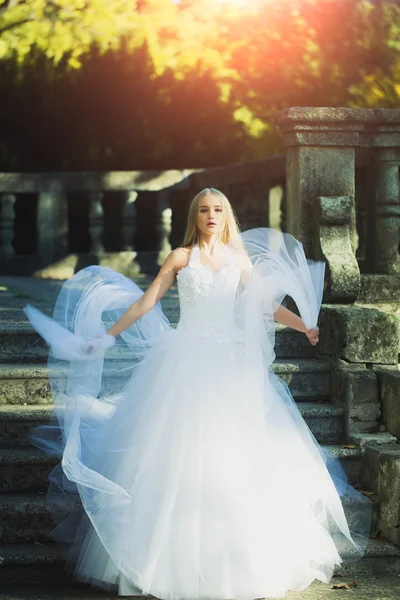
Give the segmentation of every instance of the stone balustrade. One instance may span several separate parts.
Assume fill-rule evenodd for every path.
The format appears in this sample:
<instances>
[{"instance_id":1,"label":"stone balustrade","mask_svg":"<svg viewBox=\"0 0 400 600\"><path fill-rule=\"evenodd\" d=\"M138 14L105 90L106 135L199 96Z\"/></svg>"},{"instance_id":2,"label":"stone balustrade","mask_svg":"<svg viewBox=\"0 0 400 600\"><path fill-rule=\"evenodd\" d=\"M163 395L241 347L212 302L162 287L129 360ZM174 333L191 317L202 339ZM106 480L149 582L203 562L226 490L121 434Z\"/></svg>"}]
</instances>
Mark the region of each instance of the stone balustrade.
<instances>
[{"instance_id":1,"label":"stone balustrade","mask_svg":"<svg viewBox=\"0 0 400 600\"><path fill-rule=\"evenodd\" d=\"M400 111L392 109L315 108L293 107L276 113L273 121L281 127L286 151L286 200L287 230L301 240L310 258L326 260L328 267L328 299L335 302L356 300L361 290L361 273L400 277L400 189L399 178L400 156Z\"/></svg>"},{"instance_id":2,"label":"stone balustrade","mask_svg":"<svg viewBox=\"0 0 400 600\"><path fill-rule=\"evenodd\" d=\"M399 252L400 206L399 166L400 162L400 111L389 109L317 108L293 107L276 113L273 120L282 130L287 157L279 156L210 169L95 173L0 173L0 273L51 274L56 263L62 276L89 261L101 261L131 274L135 257L140 269L148 269L145 258L152 256L154 265L159 265L170 249L182 243L188 205L193 196L204 187L217 187L226 193L235 207L242 229L258 226L274 226L291 233L303 241L307 256L328 263L325 301L352 303L372 289L392 300L394 290L400 283L400 256Z\"/></svg>"},{"instance_id":3,"label":"stone balustrade","mask_svg":"<svg viewBox=\"0 0 400 600\"><path fill-rule=\"evenodd\" d=\"M135 275L141 270L154 272L172 248L182 244L189 203L196 193L205 187L215 187L225 192L233 203L243 229L258 226L284 226L278 221L271 221L269 212L271 191L275 191L275 206L284 192L285 176L285 160L283 156L209 169L187 170L112 172L105 173L81 172L59 173L0 173L0 272L5 273L68 277L85 264L94 263L112 266L129 275Z\"/></svg>"}]
</instances>

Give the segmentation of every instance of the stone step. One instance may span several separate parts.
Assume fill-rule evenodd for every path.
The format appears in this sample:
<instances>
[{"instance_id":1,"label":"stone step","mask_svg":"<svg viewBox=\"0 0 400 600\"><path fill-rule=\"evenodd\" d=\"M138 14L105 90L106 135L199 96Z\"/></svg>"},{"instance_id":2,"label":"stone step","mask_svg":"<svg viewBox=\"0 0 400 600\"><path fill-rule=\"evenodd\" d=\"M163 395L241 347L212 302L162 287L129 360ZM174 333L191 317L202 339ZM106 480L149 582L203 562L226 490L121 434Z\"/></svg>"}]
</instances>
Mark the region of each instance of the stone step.
<instances>
[{"instance_id":1,"label":"stone step","mask_svg":"<svg viewBox=\"0 0 400 600\"><path fill-rule=\"evenodd\" d=\"M67 552L65 548L51 543L37 544L8 544L0 545L0 578L2 589L6 594L0 597L9 600L59 600L73 599L86 600L105 598L117 600L117 595L110 594L77 584L70 584L70 578L63 569ZM385 573L397 574L400 570L400 547L378 539L370 539L361 566L367 570L372 569L380 574ZM338 573L349 571L354 571L354 563L350 562L334 569ZM307 598L322 599L320 586L315 595L307 593ZM21 590L21 596L16 596L16 589ZM39 592L39 586L44 586L43 594ZM376 598L368 594L362 598ZM60 597L53 594L59 589ZM329 599L332 594L332 590L328 588L329 595ZM350 556L343 553L344 560ZM384 598L393 598L398 597L393 595ZM55 589L49 591L50 586ZM307 592L313 591L309 588ZM361 596L356 597L362 600Z\"/></svg>"},{"instance_id":2,"label":"stone step","mask_svg":"<svg viewBox=\"0 0 400 600\"><path fill-rule=\"evenodd\" d=\"M31 446L30 436L32 428L40 424L51 422L55 415L52 406L31 405L2 405L0 409L0 448L14 448ZM344 441L344 409L326 402L317 403L309 402L299 403L299 409L306 422L319 442L324 443Z\"/></svg>"},{"instance_id":3,"label":"stone step","mask_svg":"<svg viewBox=\"0 0 400 600\"><path fill-rule=\"evenodd\" d=\"M363 449L355 444L345 444L340 445L338 444L326 444L328 445L321 444L321 446L330 452L335 457L339 459L350 481L353 485L358 484L362 481L361 472L362 474L362 465Z\"/></svg>"},{"instance_id":4,"label":"stone step","mask_svg":"<svg viewBox=\"0 0 400 600\"><path fill-rule=\"evenodd\" d=\"M286 382L289 387L292 394L296 401L329 399L330 395L330 383L331 363L329 360L312 358L306 359L287 359L279 358L272 364L272 371Z\"/></svg>"},{"instance_id":5,"label":"stone step","mask_svg":"<svg viewBox=\"0 0 400 600\"><path fill-rule=\"evenodd\" d=\"M20 320L20 322L0 323L0 362L24 363L28 362L35 363L42 363L46 361L48 353L48 347L42 338L36 333L28 322ZM277 323L275 341L275 349L276 357L285 359L302 358L318 358L318 352L317 346L312 346L304 334L278 324Z\"/></svg>"},{"instance_id":6,"label":"stone step","mask_svg":"<svg viewBox=\"0 0 400 600\"><path fill-rule=\"evenodd\" d=\"M28 493L23 495L3 494L0 497L0 544L11 543L51 541L49 537L49 533L55 525L51 513L50 507L46 502L46 497L44 493L38 494Z\"/></svg>"},{"instance_id":7,"label":"stone step","mask_svg":"<svg viewBox=\"0 0 400 600\"><path fill-rule=\"evenodd\" d=\"M52 400L48 379L48 372L46 364L34 363L10 363L0 364L0 405L52 405ZM272 370L288 384L292 394L296 400L329 399L330 362L325 360L309 359L277 359L272 366Z\"/></svg>"},{"instance_id":8,"label":"stone step","mask_svg":"<svg viewBox=\"0 0 400 600\"><path fill-rule=\"evenodd\" d=\"M318 346L312 346L305 334L286 327L278 323L276 324L275 347L276 358L286 359L303 358L318 358L319 355Z\"/></svg>"},{"instance_id":9,"label":"stone step","mask_svg":"<svg viewBox=\"0 0 400 600\"><path fill-rule=\"evenodd\" d=\"M0 497L0 544L11 543L19 543L51 541L50 532L54 528L55 524L52 514L52 508L46 501L46 494L42 492L40 493L30 493L20 494L22 495L10 494L2 494ZM61 517L69 515L66 507L62 510L58 510L58 515Z\"/></svg>"},{"instance_id":10,"label":"stone step","mask_svg":"<svg viewBox=\"0 0 400 600\"><path fill-rule=\"evenodd\" d=\"M2 448L0 451L0 492L15 493L34 491L45 491L48 487L48 476L50 472L59 461L56 457L47 455L35 448ZM361 479L361 468L362 450L359 448L347 448L339 445L329 444L330 445L321 444L322 447L327 449L340 459L343 466L350 480L354 483L358 483Z\"/></svg>"},{"instance_id":11,"label":"stone step","mask_svg":"<svg viewBox=\"0 0 400 600\"><path fill-rule=\"evenodd\" d=\"M55 526L55 522L52 515L52 508L46 501L46 493L26 493L21 495L13 494L1 494L0 499L0 544L38 542L47 542L51 541L50 533ZM360 517L360 504L352 499L345 499L343 503L350 530L356 530ZM57 518L61 520L80 505L71 501L68 507L58 508Z\"/></svg>"},{"instance_id":12,"label":"stone step","mask_svg":"<svg viewBox=\"0 0 400 600\"><path fill-rule=\"evenodd\" d=\"M0 493L8 492L42 491L48 489L48 477L50 472L59 462L58 458L44 453L38 449L34 448L21 448L9 449L0 449Z\"/></svg>"},{"instance_id":13,"label":"stone step","mask_svg":"<svg viewBox=\"0 0 400 600\"><path fill-rule=\"evenodd\" d=\"M67 555L67 547L53 543L44 544L37 542L38 543L18 544L0 544L0 578L2 591L18 586L35 586L40 585L53 586L59 588L70 584L71 578L64 572L64 566Z\"/></svg>"},{"instance_id":14,"label":"stone step","mask_svg":"<svg viewBox=\"0 0 400 600\"><path fill-rule=\"evenodd\" d=\"M37 425L49 422L56 416L52 406L32 405L2 405L0 409L0 447L18 447L31 446L30 435L31 428ZM323 442L331 442L343 438L343 419L344 409L324 401L318 402L302 402L298 405L300 412L317 439Z\"/></svg>"},{"instance_id":15,"label":"stone step","mask_svg":"<svg viewBox=\"0 0 400 600\"><path fill-rule=\"evenodd\" d=\"M345 412L343 408L328 403L302 402L299 406L300 411L308 426L320 444L327 444L335 442L337 444L345 441L345 425L344 418Z\"/></svg>"}]
</instances>

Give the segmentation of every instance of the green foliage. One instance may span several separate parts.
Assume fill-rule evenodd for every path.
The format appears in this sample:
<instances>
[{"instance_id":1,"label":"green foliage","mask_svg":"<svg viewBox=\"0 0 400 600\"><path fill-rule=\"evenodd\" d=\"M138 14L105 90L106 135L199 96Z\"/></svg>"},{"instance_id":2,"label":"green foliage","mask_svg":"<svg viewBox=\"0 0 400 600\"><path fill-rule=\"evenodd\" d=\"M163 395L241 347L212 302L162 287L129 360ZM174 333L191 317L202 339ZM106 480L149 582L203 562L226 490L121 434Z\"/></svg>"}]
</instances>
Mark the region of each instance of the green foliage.
<instances>
[{"instance_id":1,"label":"green foliage","mask_svg":"<svg viewBox=\"0 0 400 600\"><path fill-rule=\"evenodd\" d=\"M81 56L89 51L95 43L102 51L118 47L123 36L129 37L131 48L140 46L147 37L150 41L155 32L154 25L159 29L163 21L171 23L177 10L175 4L167 0L87 0L0 0L0 58L15 56L19 62L25 62L33 48L37 48L56 63L66 56L70 67L76 68L81 66Z\"/></svg>"},{"instance_id":2,"label":"green foliage","mask_svg":"<svg viewBox=\"0 0 400 600\"><path fill-rule=\"evenodd\" d=\"M141 46L146 42L152 56L157 74L168 68L194 68L200 56L204 64L210 65L220 63L217 51L207 44L211 32L215 31L216 19L224 8L222 4L213 0L190 0L183 2L172 0L0 0L0 58L16 57L19 63L27 61L33 49L38 48L56 64L64 57L71 68L79 68L82 63L82 56L88 53L95 44L101 52L111 49L117 49L123 38L131 50Z\"/></svg>"},{"instance_id":3,"label":"green foliage","mask_svg":"<svg viewBox=\"0 0 400 600\"><path fill-rule=\"evenodd\" d=\"M289 106L337 106L400 107L400 0L242 0L93 0L0 0L0 163L28 168L153 168L205 166L252 158L280 150L279 134L268 122L271 112Z\"/></svg>"}]
</instances>

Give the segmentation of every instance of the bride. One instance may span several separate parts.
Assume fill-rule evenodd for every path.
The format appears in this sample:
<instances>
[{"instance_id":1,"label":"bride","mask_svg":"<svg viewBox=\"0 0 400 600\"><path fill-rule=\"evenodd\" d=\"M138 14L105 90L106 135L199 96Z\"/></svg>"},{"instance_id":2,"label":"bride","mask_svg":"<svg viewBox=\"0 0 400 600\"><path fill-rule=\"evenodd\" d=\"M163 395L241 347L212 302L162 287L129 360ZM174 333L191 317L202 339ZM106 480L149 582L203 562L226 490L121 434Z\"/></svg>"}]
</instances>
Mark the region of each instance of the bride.
<instances>
[{"instance_id":1,"label":"bride","mask_svg":"<svg viewBox=\"0 0 400 600\"><path fill-rule=\"evenodd\" d=\"M54 532L55 539L72 542L68 565L75 578L126 595L152 595L165 600L282 598L288 590L304 590L315 578L327 583L346 553L361 558L369 532L372 504L349 484L338 459L321 448L305 423L285 383L272 373L275 320L304 333L314 346L318 341L317 319L322 296L324 264L306 261L301 244L289 235L261 227L240 234L231 205L223 193L213 188L201 191L191 203L184 245L170 253L150 287L144 293L131 281L110 269L94 266L81 270L62 286L52 320L30 306L25 308L29 319L50 346L49 371L58 423L37 428L33 439L37 446L61 456L61 465L52 472L48 498L60 510L70 509ZM177 278L181 316L176 330L170 326L158 303ZM357 525L350 531L344 500L359 504ZM281 306L286 294L295 300L301 317Z\"/></svg>"}]
</instances>

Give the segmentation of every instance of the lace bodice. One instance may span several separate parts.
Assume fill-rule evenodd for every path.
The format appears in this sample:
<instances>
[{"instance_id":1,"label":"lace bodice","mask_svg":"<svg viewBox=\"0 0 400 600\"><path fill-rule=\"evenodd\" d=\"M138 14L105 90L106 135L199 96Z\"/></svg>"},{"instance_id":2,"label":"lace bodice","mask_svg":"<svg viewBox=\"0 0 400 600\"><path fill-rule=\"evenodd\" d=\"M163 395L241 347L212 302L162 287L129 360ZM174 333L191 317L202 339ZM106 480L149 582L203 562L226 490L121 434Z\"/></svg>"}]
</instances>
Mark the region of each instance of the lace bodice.
<instances>
[{"instance_id":1,"label":"lace bodice","mask_svg":"<svg viewBox=\"0 0 400 600\"><path fill-rule=\"evenodd\" d=\"M188 265L180 270L177 275L178 288L180 301L180 320L177 328L187 331L199 333L203 337L211 336L222 342L231 342L232 338L236 338L237 332L234 322L234 303L240 279L240 271L234 260L232 251L226 246L226 264L218 270L214 271L206 265L201 264L199 245L192 248Z\"/></svg>"}]
</instances>

